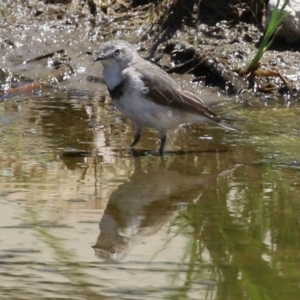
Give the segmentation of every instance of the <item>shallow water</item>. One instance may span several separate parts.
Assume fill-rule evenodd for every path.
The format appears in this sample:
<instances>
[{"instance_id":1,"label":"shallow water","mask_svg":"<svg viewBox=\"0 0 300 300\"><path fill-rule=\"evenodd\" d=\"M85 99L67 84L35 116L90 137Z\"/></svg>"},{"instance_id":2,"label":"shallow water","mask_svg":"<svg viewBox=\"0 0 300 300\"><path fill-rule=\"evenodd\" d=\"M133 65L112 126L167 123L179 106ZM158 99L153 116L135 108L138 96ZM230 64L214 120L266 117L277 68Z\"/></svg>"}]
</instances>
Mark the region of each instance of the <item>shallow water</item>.
<instances>
[{"instance_id":1,"label":"shallow water","mask_svg":"<svg viewBox=\"0 0 300 300\"><path fill-rule=\"evenodd\" d=\"M156 132L146 131L135 153L126 148L132 138L133 130L131 124L120 114L114 110L112 105L103 86L92 85L93 89L65 91L46 91L42 93L15 97L0 103L0 265L0 287L1 299L107 299L296 299L299 294L300 197L299 162L299 106L287 108L284 103L258 109L251 109L226 103L214 109L222 113L227 112L237 120L236 125L243 129L243 133L226 131L212 126L188 126L170 134L164 157L157 156L158 138Z\"/></svg>"},{"instance_id":2,"label":"shallow water","mask_svg":"<svg viewBox=\"0 0 300 300\"><path fill-rule=\"evenodd\" d=\"M1 7L0 67L33 79L45 78L53 72L53 64L47 58L25 64L21 62L61 49L66 51L75 74L51 89L16 95L0 103L0 299L218 299L223 300L298 299L300 291L300 221L299 136L300 132L299 105L267 95L256 107L243 107L239 101L227 101L208 90L200 92L201 84L191 85L189 75L179 76L181 82L212 104L216 112L236 120L235 125L242 129L244 133L225 131L216 127L200 125L185 126L176 132L169 134L164 157L158 157L159 139L155 131L146 131L134 153L125 147L132 141L133 129L129 121L115 111L104 86L85 80L88 75L99 76L101 71L86 52L96 50L103 38L133 38L134 31L116 22L115 29L110 34L101 15L95 21L81 13L76 18L54 6L37 1L37 5L24 5L23 1L11 1ZM271 58L285 63L297 82L298 60L297 51L284 56L270 52ZM146 29L141 26L136 34L140 36ZM245 45L245 53L249 53L250 45ZM178 39L183 40L184 34L179 32ZM202 39L200 29L195 35ZM19 10L16 14L10 14L10 10Z\"/></svg>"}]
</instances>

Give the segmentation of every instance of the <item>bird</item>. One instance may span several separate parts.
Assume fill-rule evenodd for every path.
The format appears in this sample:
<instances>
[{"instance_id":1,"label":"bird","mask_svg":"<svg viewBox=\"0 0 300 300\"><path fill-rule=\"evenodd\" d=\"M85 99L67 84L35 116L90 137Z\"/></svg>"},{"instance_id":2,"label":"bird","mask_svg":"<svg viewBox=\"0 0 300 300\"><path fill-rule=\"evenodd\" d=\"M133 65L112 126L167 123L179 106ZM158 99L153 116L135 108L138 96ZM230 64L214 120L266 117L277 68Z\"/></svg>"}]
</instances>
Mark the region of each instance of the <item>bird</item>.
<instances>
[{"instance_id":1,"label":"bird","mask_svg":"<svg viewBox=\"0 0 300 300\"><path fill-rule=\"evenodd\" d=\"M160 138L159 154L163 155L165 145L167 137L167 131L177 129L181 124L192 123L214 123L230 130L240 130L235 127L227 123L216 114L197 96L193 93L182 88L170 75L157 65L141 57L134 46L125 40L111 40L103 43L95 54L94 58L94 62L101 61L103 68L103 79L107 87L109 93L116 108L124 114L134 124L135 130L133 141L129 147L133 147L139 142L144 128L153 128L158 131Z\"/></svg>"}]
</instances>

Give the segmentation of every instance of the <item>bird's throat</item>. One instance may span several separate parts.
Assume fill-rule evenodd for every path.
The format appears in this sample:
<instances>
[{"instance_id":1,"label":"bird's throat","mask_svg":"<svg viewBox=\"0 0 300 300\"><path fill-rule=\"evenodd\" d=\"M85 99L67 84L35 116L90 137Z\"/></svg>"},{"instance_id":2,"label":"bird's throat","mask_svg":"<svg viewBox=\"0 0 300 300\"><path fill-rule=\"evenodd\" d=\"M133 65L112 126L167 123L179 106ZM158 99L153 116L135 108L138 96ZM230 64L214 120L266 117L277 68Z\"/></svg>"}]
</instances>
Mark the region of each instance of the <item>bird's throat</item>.
<instances>
[{"instance_id":1,"label":"bird's throat","mask_svg":"<svg viewBox=\"0 0 300 300\"><path fill-rule=\"evenodd\" d=\"M114 68L108 67L103 70L103 74L104 80L109 90L113 90L116 87L122 82L123 82L124 78L121 71L117 68Z\"/></svg>"}]
</instances>

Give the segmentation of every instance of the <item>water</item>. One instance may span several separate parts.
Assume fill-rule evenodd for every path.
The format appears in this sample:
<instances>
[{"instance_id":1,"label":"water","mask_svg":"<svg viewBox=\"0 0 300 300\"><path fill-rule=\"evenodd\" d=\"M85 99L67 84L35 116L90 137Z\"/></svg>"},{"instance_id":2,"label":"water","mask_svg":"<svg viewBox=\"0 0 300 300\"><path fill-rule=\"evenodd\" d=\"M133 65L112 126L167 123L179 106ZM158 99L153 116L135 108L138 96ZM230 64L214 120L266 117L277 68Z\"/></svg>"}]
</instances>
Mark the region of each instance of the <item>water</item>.
<instances>
[{"instance_id":1,"label":"water","mask_svg":"<svg viewBox=\"0 0 300 300\"><path fill-rule=\"evenodd\" d=\"M299 294L300 199L299 160L299 107L288 108L277 104L267 108L251 109L227 105L221 111L231 111L245 133L231 132L209 126L191 126L170 134L164 157L159 157L155 151L160 143L156 132L146 131L134 154L126 147L132 139L133 131L131 124L119 113L115 112L109 99L98 96L107 94L96 85L90 92L81 91L63 92L52 91L15 97L0 104L0 285L1 299L240 299L297 299Z\"/></svg>"}]
</instances>

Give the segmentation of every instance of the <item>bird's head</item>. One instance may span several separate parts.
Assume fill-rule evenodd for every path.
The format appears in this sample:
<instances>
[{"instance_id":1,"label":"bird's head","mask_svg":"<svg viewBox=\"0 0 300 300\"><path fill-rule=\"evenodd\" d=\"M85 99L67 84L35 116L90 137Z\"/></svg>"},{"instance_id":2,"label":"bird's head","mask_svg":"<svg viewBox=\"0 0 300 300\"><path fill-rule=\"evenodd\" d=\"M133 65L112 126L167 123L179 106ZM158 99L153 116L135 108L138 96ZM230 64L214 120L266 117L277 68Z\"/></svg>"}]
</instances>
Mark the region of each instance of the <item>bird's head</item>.
<instances>
[{"instance_id":1,"label":"bird's head","mask_svg":"<svg viewBox=\"0 0 300 300\"><path fill-rule=\"evenodd\" d=\"M121 40L113 40L104 43L100 46L99 50L96 54L94 61L101 61L104 67L118 67L121 69L128 67L133 61L134 57L138 56L136 49L129 43L125 41Z\"/></svg>"}]
</instances>

